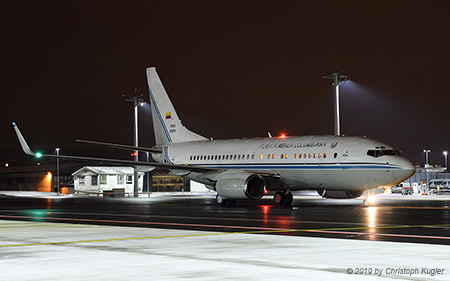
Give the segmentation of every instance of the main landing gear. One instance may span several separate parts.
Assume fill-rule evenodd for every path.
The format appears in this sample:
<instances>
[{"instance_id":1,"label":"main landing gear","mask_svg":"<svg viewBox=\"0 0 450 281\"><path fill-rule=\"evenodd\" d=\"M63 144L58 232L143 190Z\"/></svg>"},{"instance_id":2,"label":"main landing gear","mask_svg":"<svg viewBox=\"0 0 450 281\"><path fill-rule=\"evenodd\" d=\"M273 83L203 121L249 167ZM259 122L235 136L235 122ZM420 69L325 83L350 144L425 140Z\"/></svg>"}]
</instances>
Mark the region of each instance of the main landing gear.
<instances>
[{"instance_id":1,"label":"main landing gear","mask_svg":"<svg viewBox=\"0 0 450 281\"><path fill-rule=\"evenodd\" d=\"M221 196L218 194L217 193L216 199L217 203L221 206L231 206L235 205L236 201L237 200L226 199Z\"/></svg>"},{"instance_id":2,"label":"main landing gear","mask_svg":"<svg viewBox=\"0 0 450 281\"><path fill-rule=\"evenodd\" d=\"M291 205L293 202L293 196L291 192L285 192L277 191L274 196L274 200L277 205Z\"/></svg>"}]
</instances>

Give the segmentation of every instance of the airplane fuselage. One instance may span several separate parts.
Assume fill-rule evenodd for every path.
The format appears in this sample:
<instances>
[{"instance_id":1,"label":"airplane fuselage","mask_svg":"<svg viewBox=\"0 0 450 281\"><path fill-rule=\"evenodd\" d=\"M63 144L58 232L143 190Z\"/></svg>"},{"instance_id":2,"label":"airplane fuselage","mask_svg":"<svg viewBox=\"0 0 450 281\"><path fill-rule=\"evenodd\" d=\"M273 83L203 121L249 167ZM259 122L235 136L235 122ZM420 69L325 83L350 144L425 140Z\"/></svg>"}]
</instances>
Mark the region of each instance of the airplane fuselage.
<instances>
[{"instance_id":1,"label":"airplane fuselage","mask_svg":"<svg viewBox=\"0 0 450 281\"><path fill-rule=\"evenodd\" d=\"M291 190L313 189L340 190L356 191L395 185L411 175L415 169L411 163L391 147L378 141L363 137L323 136L304 136L300 137L266 138L196 141L173 143L169 143L163 146L164 153L152 155L156 162L171 164L220 168L228 170L241 170L263 174L277 175L285 188ZM210 183L207 177L191 172L187 177L207 185ZM270 183L266 189L271 190Z\"/></svg>"}]
</instances>

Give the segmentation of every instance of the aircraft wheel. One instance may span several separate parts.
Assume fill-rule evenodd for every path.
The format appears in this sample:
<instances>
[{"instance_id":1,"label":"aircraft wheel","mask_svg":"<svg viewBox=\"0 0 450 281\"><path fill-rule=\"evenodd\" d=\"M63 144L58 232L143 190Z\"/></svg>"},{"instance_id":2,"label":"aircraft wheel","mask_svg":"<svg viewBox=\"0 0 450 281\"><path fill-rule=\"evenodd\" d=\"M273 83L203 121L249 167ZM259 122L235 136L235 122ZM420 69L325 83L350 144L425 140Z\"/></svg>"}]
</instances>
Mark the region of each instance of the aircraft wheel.
<instances>
[{"instance_id":1,"label":"aircraft wheel","mask_svg":"<svg viewBox=\"0 0 450 281\"><path fill-rule=\"evenodd\" d=\"M284 201L283 205L288 205L288 206L292 204L293 202L293 196L291 192L287 192L284 197Z\"/></svg>"},{"instance_id":2,"label":"aircraft wheel","mask_svg":"<svg viewBox=\"0 0 450 281\"><path fill-rule=\"evenodd\" d=\"M234 206L236 204L236 200L233 200L227 199L226 206Z\"/></svg>"},{"instance_id":3,"label":"aircraft wheel","mask_svg":"<svg viewBox=\"0 0 450 281\"><path fill-rule=\"evenodd\" d=\"M216 199L217 203L221 206L223 206L227 205L228 201L228 200L224 198L218 194L217 193Z\"/></svg>"},{"instance_id":4,"label":"aircraft wheel","mask_svg":"<svg viewBox=\"0 0 450 281\"><path fill-rule=\"evenodd\" d=\"M282 205L284 203L285 199L285 194L281 192L277 191L279 192L276 192L274 196L274 200L277 205Z\"/></svg>"}]
</instances>

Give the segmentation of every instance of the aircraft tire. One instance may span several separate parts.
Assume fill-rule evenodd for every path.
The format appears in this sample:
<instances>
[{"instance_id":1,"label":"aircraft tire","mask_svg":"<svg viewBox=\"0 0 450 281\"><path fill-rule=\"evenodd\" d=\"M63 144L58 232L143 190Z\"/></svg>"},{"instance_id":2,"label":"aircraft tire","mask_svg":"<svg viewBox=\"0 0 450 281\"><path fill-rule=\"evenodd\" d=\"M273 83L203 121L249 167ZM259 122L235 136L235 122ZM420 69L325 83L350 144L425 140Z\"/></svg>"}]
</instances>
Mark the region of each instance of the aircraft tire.
<instances>
[{"instance_id":1,"label":"aircraft tire","mask_svg":"<svg viewBox=\"0 0 450 281\"><path fill-rule=\"evenodd\" d=\"M225 201L227 201L225 205L228 206L234 206L236 204L236 200L232 200L228 199Z\"/></svg>"},{"instance_id":2,"label":"aircraft tire","mask_svg":"<svg viewBox=\"0 0 450 281\"><path fill-rule=\"evenodd\" d=\"M228 202L228 200L224 198L218 194L217 193L216 199L217 203L221 206L226 206Z\"/></svg>"},{"instance_id":3,"label":"aircraft tire","mask_svg":"<svg viewBox=\"0 0 450 281\"><path fill-rule=\"evenodd\" d=\"M290 206L293 202L293 196L291 192L287 192L284 197L284 201L283 205L285 205Z\"/></svg>"},{"instance_id":4,"label":"aircraft tire","mask_svg":"<svg viewBox=\"0 0 450 281\"><path fill-rule=\"evenodd\" d=\"M277 205L281 205L284 204L285 200L285 194L282 192L279 191L274 194L274 200Z\"/></svg>"}]
</instances>

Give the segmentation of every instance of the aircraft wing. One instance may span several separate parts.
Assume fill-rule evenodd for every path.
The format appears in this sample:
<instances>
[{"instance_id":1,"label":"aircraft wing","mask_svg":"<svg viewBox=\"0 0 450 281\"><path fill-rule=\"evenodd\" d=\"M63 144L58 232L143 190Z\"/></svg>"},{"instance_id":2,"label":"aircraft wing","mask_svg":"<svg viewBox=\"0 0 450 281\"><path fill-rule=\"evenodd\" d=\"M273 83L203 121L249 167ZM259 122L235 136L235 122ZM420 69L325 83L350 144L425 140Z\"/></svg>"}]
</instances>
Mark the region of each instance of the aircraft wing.
<instances>
[{"instance_id":1,"label":"aircraft wing","mask_svg":"<svg viewBox=\"0 0 450 281\"><path fill-rule=\"evenodd\" d=\"M19 140L19 142L25 154L38 158L43 157L59 158L60 159L73 160L91 162L95 162L113 164L136 166L143 166L150 167L155 169L173 171L185 171L187 175L190 172L196 172L200 173L211 172L216 172L223 171L223 169L214 168L197 166L179 165L174 165L152 162L135 161L127 160L116 159L100 158L92 157L74 156L64 155L44 154L37 152L32 151L21 133L17 125L13 121L13 126Z\"/></svg>"},{"instance_id":2,"label":"aircraft wing","mask_svg":"<svg viewBox=\"0 0 450 281\"><path fill-rule=\"evenodd\" d=\"M139 147L126 145L110 143L93 141L85 140L75 140L78 142L84 143L97 145L109 147L114 148L129 150L135 151L139 151L153 153L161 153L164 151L161 149L153 148Z\"/></svg>"}]
</instances>

